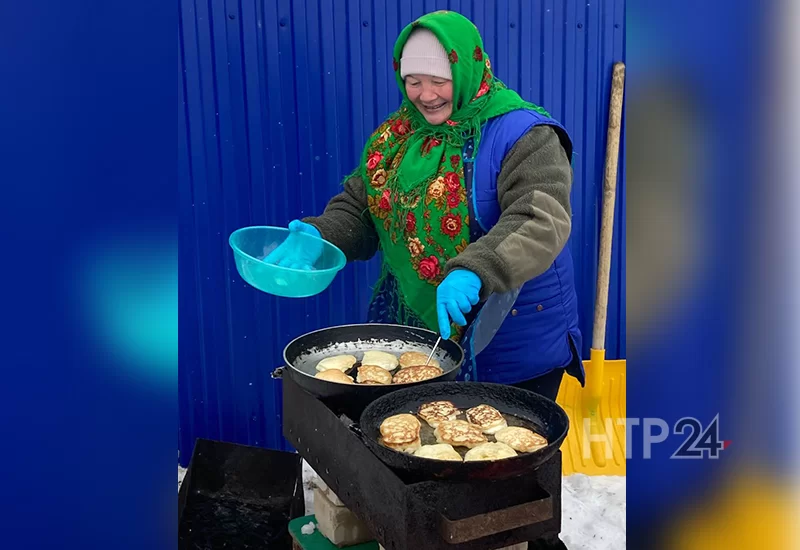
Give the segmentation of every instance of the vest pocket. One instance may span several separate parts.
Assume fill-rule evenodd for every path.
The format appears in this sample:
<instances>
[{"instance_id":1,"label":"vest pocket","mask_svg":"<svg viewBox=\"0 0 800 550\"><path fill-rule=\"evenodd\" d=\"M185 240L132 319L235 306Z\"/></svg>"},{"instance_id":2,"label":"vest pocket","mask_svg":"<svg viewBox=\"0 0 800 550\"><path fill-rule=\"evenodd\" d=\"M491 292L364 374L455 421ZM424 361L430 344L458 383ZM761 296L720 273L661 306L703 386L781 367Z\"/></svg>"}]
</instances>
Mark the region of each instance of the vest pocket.
<instances>
[{"instance_id":1,"label":"vest pocket","mask_svg":"<svg viewBox=\"0 0 800 550\"><path fill-rule=\"evenodd\" d=\"M562 304L562 297L556 288L556 293L552 294L549 292L522 294L515 304L514 307L520 310L524 309L532 314L541 313L557 308L561 308Z\"/></svg>"}]
</instances>

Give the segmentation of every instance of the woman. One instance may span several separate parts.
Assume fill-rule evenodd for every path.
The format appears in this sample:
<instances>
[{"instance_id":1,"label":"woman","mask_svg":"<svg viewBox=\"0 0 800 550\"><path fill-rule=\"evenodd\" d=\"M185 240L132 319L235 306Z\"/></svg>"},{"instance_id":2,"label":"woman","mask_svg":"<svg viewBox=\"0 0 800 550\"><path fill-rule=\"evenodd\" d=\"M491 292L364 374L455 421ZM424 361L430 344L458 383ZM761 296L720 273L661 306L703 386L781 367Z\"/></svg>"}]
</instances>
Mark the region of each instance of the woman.
<instances>
[{"instance_id":1,"label":"woman","mask_svg":"<svg viewBox=\"0 0 800 550\"><path fill-rule=\"evenodd\" d=\"M470 21L455 12L441 11L423 16L402 30L394 49L393 65L403 97L402 105L369 137L359 167L345 180L343 192L332 199L321 216L292 221L289 230L323 237L343 250L349 261L368 260L381 249L384 267L370 309L370 321L418 326L440 331L441 337L459 339L467 354L462 378L522 386L554 400L565 369L584 382L579 354L580 342L571 255L565 245L570 232L571 142L565 130L539 107L526 102L494 77L479 31ZM310 268L320 251L302 247L291 236L265 260L279 265Z\"/></svg>"}]
</instances>

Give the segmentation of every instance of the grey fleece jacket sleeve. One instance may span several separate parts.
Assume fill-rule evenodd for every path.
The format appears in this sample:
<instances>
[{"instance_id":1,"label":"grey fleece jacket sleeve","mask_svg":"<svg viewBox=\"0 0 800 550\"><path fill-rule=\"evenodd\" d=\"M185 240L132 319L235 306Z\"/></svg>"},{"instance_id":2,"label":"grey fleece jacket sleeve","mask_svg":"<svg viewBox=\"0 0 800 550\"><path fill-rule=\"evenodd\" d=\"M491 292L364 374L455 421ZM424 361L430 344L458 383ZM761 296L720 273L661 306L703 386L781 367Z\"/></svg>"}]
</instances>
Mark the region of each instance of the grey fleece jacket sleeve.
<instances>
[{"instance_id":1,"label":"grey fleece jacket sleeve","mask_svg":"<svg viewBox=\"0 0 800 550\"><path fill-rule=\"evenodd\" d=\"M315 217L308 217L301 220L316 227L324 239L334 244L343 251L348 261L368 260L374 256L378 249L379 241L368 208L366 190L363 180L360 176L353 176L345 181L344 190L330 200L322 215Z\"/></svg>"},{"instance_id":2,"label":"grey fleece jacket sleeve","mask_svg":"<svg viewBox=\"0 0 800 550\"><path fill-rule=\"evenodd\" d=\"M477 274L482 281L481 298L485 299L492 293L503 292L516 288L546 271L564 247L571 231L571 212L569 197L573 174L570 163L554 129L548 126L535 126L518 141L505 157L497 180L498 196L501 208L501 216L493 228L484 236L467 246L465 250L446 264L446 273L458 268L465 268Z\"/></svg>"}]
</instances>

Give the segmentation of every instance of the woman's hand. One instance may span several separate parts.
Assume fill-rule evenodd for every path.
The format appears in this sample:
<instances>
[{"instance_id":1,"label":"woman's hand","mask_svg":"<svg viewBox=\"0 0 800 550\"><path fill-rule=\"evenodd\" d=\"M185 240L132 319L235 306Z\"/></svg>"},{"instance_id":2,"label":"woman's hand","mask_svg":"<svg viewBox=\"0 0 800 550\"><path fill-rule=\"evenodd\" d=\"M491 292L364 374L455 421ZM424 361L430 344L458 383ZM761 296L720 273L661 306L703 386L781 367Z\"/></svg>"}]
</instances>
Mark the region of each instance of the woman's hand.
<instances>
[{"instance_id":1,"label":"woman's hand","mask_svg":"<svg viewBox=\"0 0 800 550\"><path fill-rule=\"evenodd\" d=\"M451 320L460 326L465 326L467 322L465 316L479 300L479 295L482 285L481 279L474 272L464 269L457 269L448 274L437 289L437 310L440 335L447 340L451 334Z\"/></svg>"},{"instance_id":2,"label":"woman's hand","mask_svg":"<svg viewBox=\"0 0 800 550\"><path fill-rule=\"evenodd\" d=\"M322 238L320 233L314 226L295 219L288 226L290 233L286 240L268 255L263 261L267 263L295 269L312 270L314 265L321 255L323 250L323 242L301 237L301 233L315 237Z\"/></svg>"}]
</instances>

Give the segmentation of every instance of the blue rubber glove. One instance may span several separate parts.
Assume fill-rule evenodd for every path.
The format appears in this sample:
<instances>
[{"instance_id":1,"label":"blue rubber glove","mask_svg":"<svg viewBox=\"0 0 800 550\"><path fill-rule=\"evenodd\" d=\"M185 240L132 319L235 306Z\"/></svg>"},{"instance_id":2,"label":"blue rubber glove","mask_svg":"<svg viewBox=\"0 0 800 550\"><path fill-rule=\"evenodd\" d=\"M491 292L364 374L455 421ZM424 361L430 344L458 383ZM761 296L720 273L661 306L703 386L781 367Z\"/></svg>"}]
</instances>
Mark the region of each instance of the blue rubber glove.
<instances>
[{"instance_id":1,"label":"blue rubber glove","mask_svg":"<svg viewBox=\"0 0 800 550\"><path fill-rule=\"evenodd\" d=\"M438 287L436 300L437 304L438 323L441 336L446 339L451 336L451 320L460 326L465 326L467 322L465 316L479 301L479 295L482 283L479 277L474 273L465 269L457 269L448 274Z\"/></svg>"},{"instance_id":2,"label":"blue rubber glove","mask_svg":"<svg viewBox=\"0 0 800 550\"><path fill-rule=\"evenodd\" d=\"M313 226L298 220L293 220L288 227L290 233L286 240L268 255L263 261L267 263L289 268L305 270L312 270L314 265L321 255L323 250L323 242L315 241L301 237L300 234L305 234L321 238L320 232Z\"/></svg>"}]
</instances>

